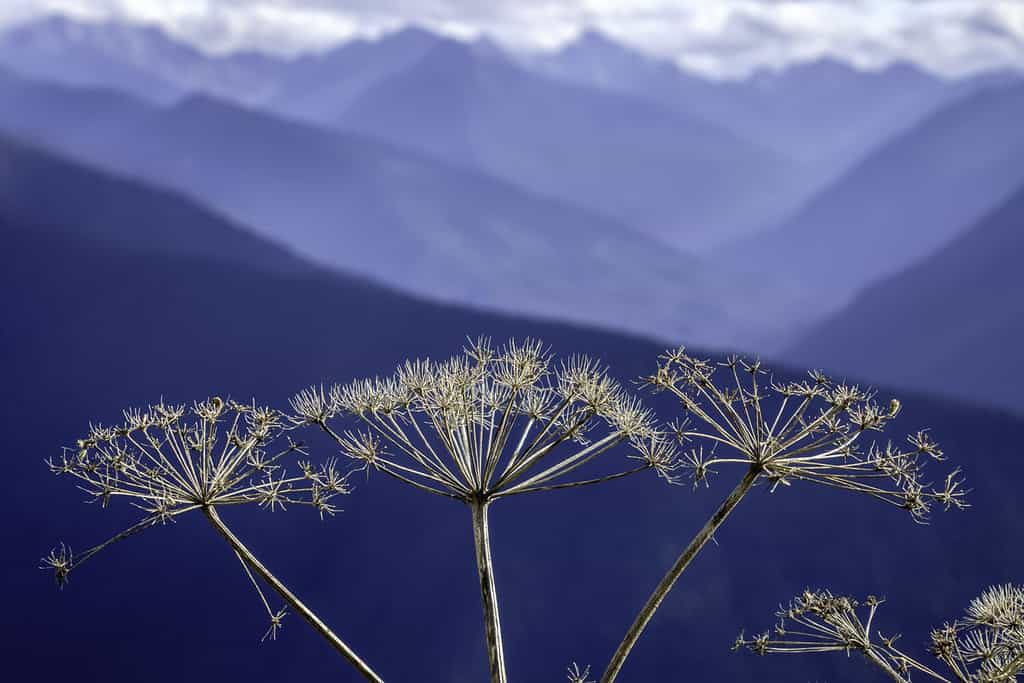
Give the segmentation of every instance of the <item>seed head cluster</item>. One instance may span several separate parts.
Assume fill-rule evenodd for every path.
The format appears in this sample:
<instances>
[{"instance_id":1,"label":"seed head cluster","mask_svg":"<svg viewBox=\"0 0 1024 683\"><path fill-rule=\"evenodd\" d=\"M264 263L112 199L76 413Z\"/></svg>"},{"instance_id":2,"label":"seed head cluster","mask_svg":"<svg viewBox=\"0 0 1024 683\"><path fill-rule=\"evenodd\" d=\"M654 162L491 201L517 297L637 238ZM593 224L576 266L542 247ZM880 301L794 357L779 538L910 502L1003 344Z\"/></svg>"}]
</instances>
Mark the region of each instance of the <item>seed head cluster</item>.
<instances>
[{"instance_id":1,"label":"seed head cluster","mask_svg":"<svg viewBox=\"0 0 1024 683\"><path fill-rule=\"evenodd\" d=\"M72 448L66 448L60 457L47 461L52 472L75 479L82 490L105 507L114 499L126 499L145 514L138 523L75 557L67 546L61 545L44 558L43 567L52 570L61 585L72 570L107 546L154 525L171 521L180 515L202 507L253 503L272 510L294 504L313 506L321 515L334 513L333 498L348 491L347 480L332 461L316 467L308 463L299 463L299 471L292 476L285 471L283 459L303 453L301 446L283 435L290 423L283 414L272 409L214 397L188 406L161 402L143 409L126 409L123 423L113 427L95 426Z\"/></svg>"},{"instance_id":2,"label":"seed head cluster","mask_svg":"<svg viewBox=\"0 0 1024 683\"><path fill-rule=\"evenodd\" d=\"M876 612L883 601L870 595L863 603L825 590L806 590L778 612L779 622L771 633L765 632L747 640L741 632L733 649L746 648L758 654L785 653L859 652L898 679L909 681L914 673L942 681L950 680L930 667L912 658L896 646L897 636L886 637L874 627ZM1004 585L990 588L971 602L964 617L933 631L931 653L949 669L955 680L970 683L1013 683L1024 670L1024 587Z\"/></svg>"},{"instance_id":3,"label":"seed head cluster","mask_svg":"<svg viewBox=\"0 0 1024 683\"><path fill-rule=\"evenodd\" d=\"M991 587L970 603L963 617L932 632L932 653L944 663L954 674L962 679L982 683L1005 683L1011 681L1024 672L1024 586L1007 585Z\"/></svg>"},{"instance_id":4,"label":"seed head cluster","mask_svg":"<svg viewBox=\"0 0 1024 683\"><path fill-rule=\"evenodd\" d=\"M484 338L472 342L462 353L442 362L419 360L404 362L391 377L359 380L330 388L314 387L297 394L291 402L296 422L318 425L336 440L345 454L420 489L460 500L488 500L523 493L595 483L650 469L670 480L676 465L674 445L656 429L650 412L620 387L595 360L576 355L556 364L541 341L510 341L498 349ZM574 477L578 470L622 442L629 445L636 465L587 479ZM338 432L331 422L341 414L357 417L363 430Z\"/></svg>"},{"instance_id":5,"label":"seed head cluster","mask_svg":"<svg viewBox=\"0 0 1024 683\"><path fill-rule=\"evenodd\" d=\"M655 373L645 379L648 385L679 398L685 417L671 426L678 443L690 446L679 461L689 472L695 485L702 483L721 465L740 464L757 468L773 487L804 481L862 493L908 510L916 521L925 521L933 502L947 507L966 508L965 493L958 469L947 474L942 485L934 488L923 478L924 463L945 459L941 450L924 431L909 437L905 445L870 445L866 451L858 445L866 433L882 431L901 408L896 399L883 406L876 402L872 393L850 385L835 382L819 372L811 372L807 380L796 382L775 382L759 361L748 361L734 356L718 364L691 356L682 348L663 354Z\"/></svg>"}]
</instances>

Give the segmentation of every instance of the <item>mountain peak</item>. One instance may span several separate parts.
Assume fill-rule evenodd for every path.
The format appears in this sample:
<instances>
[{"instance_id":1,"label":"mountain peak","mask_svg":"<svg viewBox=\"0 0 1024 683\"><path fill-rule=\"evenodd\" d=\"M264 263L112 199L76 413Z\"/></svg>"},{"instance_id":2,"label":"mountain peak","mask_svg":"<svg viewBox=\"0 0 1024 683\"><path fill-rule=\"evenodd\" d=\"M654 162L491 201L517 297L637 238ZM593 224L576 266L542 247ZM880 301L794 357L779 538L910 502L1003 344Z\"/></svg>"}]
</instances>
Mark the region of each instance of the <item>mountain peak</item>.
<instances>
[{"instance_id":1,"label":"mountain peak","mask_svg":"<svg viewBox=\"0 0 1024 683\"><path fill-rule=\"evenodd\" d=\"M381 36L376 42L383 45L395 45L408 48L415 47L428 47L446 40L427 28L417 24L408 24L395 31Z\"/></svg>"},{"instance_id":2,"label":"mountain peak","mask_svg":"<svg viewBox=\"0 0 1024 683\"><path fill-rule=\"evenodd\" d=\"M619 59L627 58L635 60L649 61L648 57L640 52L618 41L599 29L593 28L587 28L578 35L576 39L563 46L559 52L564 55L587 55L593 57L613 57Z\"/></svg>"},{"instance_id":3,"label":"mountain peak","mask_svg":"<svg viewBox=\"0 0 1024 683\"><path fill-rule=\"evenodd\" d=\"M172 109L182 111L199 111L218 110L226 108L234 108L234 105L229 105L222 100L208 93L200 92L190 92L181 98L173 105Z\"/></svg>"},{"instance_id":4,"label":"mountain peak","mask_svg":"<svg viewBox=\"0 0 1024 683\"><path fill-rule=\"evenodd\" d=\"M48 39L75 40L80 39L86 29L84 25L60 14L49 14L37 19L14 25L0 33L6 40L16 40L26 42L35 42Z\"/></svg>"},{"instance_id":5,"label":"mountain peak","mask_svg":"<svg viewBox=\"0 0 1024 683\"><path fill-rule=\"evenodd\" d=\"M907 60L897 60L886 65L880 72L888 77L903 80L936 80L936 76L924 70L914 63Z\"/></svg>"},{"instance_id":6,"label":"mountain peak","mask_svg":"<svg viewBox=\"0 0 1024 683\"><path fill-rule=\"evenodd\" d=\"M473 53L479 57L486 59L508 61L508 55L506 51L497 41L486 35L482 35L471 43Z\"/></svg>"},{"instance_id":7,"label":"mountain peak","mask_svg":"<svg viewBox=\"0 0 1024 683\"><path fill-rule=\"evenodd\" d=\"M478 56L474 46L454 39L437 37L437 42L424 53L422 64L428 65L430 70L438 74L448 73L452 70L458 70L462 72L472 67Z\"/></svg>"},{"instance_id":8,"label":"mountain peak","mask_svg":"<svg viewBox=\"0 0 1024 683\"><path fill-rule=\"evenodd\" d=\"M622 45L613 39L607 34L599 29L590 27L581 32L573 43L579 46L583 46L593 48L612 48L623 49Z\"/></svg>"},{"instance_id":9,"label":"mountain peak","mask_svg":"<svg viewBox=\"0 0 1024 683\"><path fill-rule=\"evenodd\" d=\"M755 70L747 79L751 82L763 86L796 81L803 83L812 82L827 82L839 79L845 80L860 73L859 69L846 62L830 56L823 56L815 59L791 63L785 66L776 68L768 67Z\"/></svg>"},{"instance_id":10,"label":"mountain peak","mask_svg":"<svg viewBox=\"0 0 1024 683\"><path fill-rule=\"evenodd\" d=\"M793 63L778 69L762 69L754 72L748 79L756 84L773 86L782 83L798 85L815 84L827 85L831 83L850 82L901 83L911 86L931 83L940 80L935 76L930 74L914 64L906 60L895 61L879 68L862 68L854 64L832 56L823 56L816 59Z\"/></svg>"}]
</instances>

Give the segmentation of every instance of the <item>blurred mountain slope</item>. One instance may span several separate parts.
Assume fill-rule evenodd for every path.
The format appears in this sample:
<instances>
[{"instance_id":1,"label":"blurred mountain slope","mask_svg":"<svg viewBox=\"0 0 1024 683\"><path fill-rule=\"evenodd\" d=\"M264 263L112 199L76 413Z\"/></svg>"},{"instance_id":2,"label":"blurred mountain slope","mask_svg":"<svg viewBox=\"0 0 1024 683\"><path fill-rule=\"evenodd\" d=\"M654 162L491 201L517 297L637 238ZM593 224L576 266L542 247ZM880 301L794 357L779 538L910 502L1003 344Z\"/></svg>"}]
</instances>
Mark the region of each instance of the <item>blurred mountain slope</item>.
<instances>
[{"instance_id":1,"label":"blurred mountain slope","mask_svg":"<svg viewBox=\"0 0 1024 683\"><path fill-rule=\"evenodd\" d=\"M84 237L120 250L156 253L162 255L201 256L241 264L258 269L284 273L309 272L313 266L289 253L285 247L255 236L179 195L120 178L45 154L0 135L0 206L8 220L35 226L39 238L47 236L56 242ZM67 234L53 234L53 230L67 230Z\"/></svg>"},{"instance_id":2,"label":"blurred mountain slope","mask_svg":"<svg viewBox=\"0 0 1024 683\"><path fill-rule=\"evenodd\" d=\"M220 55L206 54L152 26L118 23L79 22L57 15L0 32L0 64L29 77L70 85L113 88L161 105L199 92L314 124L352 129L388 139L466 167L480 169L544 195L561 198L618 219L685 250L702 249L754 231L791 210L811 191L814 179L788 153L761 143L752 143L706 118L626 94L554 79L519 66L498 47L484 40L468 45L413 26L372 40L354 39L325 52L286 59L248 52Z\"/></svg>"},{"instance_id":3,"label":"blurred mountain slope","mask_svg":"<svg viewBox=\"0 0 1024 683\"><path fill-rule=\"evenodd\" d=\"M863 290L848 307L818 325L783 356L788 359L839 371L870 380L881 380L934 393L1000 406L1015 413L1024 413L1020 398L1020 387L1024 381L1024 369L1017 358L1024 347L1024 272L1019 261L1024 253L1024 184L1007 201L933 255Z\"/></svg>"},{"instance_id":4,"label":"blurred mountain slope","mask_svg":"<svg viewBox=\"0 0 1024 683\"><path fill-rule=\"evenodd\" d=\"M169 109L154 108L113 93L42 84L0 73L0 129L109 170L183 192L319 264L334 267L428 297L497 309L599 324L617 329L734 347L787 339L791 331L777 314L801 294L779 287L756 289L754 280L668 248L617 222L559 201L534 196L510 184L377 141L291 122L205 97L194 96Z\"/></svg>"},{"instance_id":5,"label":"blurred mountain slope","mask_svg":"<svg viewBox=\"0 0 1024 683\"><path fill-rule=\"evenodd\" d=\"M489 58L462 42L446 41L435 46L414 64L366 89L338 120L343 127L392 141L465 167L478 168L544 195L558 197L617 218L669 244L692 251L753 231L785 212L801 199L807 182L801 168L786 158L710 122L633 97L550 79L528 71L504 59Z\"/></svg>"},{"instance_id":6,"label":"blurred mountain slope","mask_svg":"<svg viewBox=\"0 0 1024 683\"><path fill-rule=\"evenodd\" d=\"M713 121L759 143L811 166L824 176L833 175L891 137L908 128L941 105L985 85L1020 79L1020 75L994 73L947 81L908 63L895 63L879 70L863 70L829 57L796 64L778 70L762 69L744 78L713 80L686 72L670 60L648 56L592 29L556 52L538 55L526 61L531 68L566 80L630 94Z\"/></svg>"},{"instance_id":7,"label":"blurred mountain slope","mask_svg":"<svg viewBox=\"0 0 1024 683\"><path fill-rule=\"evenodd\" d=\"M251 51L216 54L204 52L172 36L158 26L112 21L80 21L57 14L13 26L0 33L0 64L25 76L64 84L115 89L155 103L165 104L191 93L204 93L254 106L261 106L309 120L334 119L339 112L335 109L363 88L416 58L442 39L422 29L408 28L372 40L355 39L330 50L287 58Z\"/></svg>"},{"instance_id":8,"label":"blurred mountain slope","mask_svg":"<svg viewBox=\"0 0 1024 683\"><path fill-rule=\"evenodd\" d=\"M951 104L875 151L775 228L721 250L721 261L736 268L797 277L817 299L813 310L836 310L867 284L897 272L942 247L1007 198L1024 180L1024 85L986 89Z\"/></svg>"}]
</instances>

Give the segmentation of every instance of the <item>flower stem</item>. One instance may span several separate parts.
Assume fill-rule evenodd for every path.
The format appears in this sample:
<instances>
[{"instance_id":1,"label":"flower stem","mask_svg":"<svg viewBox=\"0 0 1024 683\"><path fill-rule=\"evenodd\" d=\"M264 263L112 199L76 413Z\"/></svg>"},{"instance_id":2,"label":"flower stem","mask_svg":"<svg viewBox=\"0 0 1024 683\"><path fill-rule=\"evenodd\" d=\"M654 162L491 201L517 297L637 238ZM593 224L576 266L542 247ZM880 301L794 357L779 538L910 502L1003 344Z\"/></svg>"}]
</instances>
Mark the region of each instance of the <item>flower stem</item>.
<instances>
[{"instance_id":1,"label":"flower stem","mask_svg":"<svg viewBox=\"0 0 1024 683\"><path fill-rule=\"evenodd\" d=\"M489 501L474 501L468 503L471 510L476 560L480 585L489 662L491 683L507 683L507 679L501 628L491 555L488 516Z\"/></svg>"},{"instance_id":2,"label":"flower stem","mask_svg":"<svg viewBox=\"0 0 1024 683\"><path fill-rule=\"evenodd\" d=\"M756 466L752 466L744 477L683 551L656 587L636 617L612 658L601 679L601 683L612 683L620 672L628 656L658 608L681 575L743 497L749 492L761 472Z\"/></svg>"},{"instance_id":3,"label":"flower stem","mask_svg":"<svg viewBox=\"0 0 1024 683\"><path fill-rule=\"evenodd\" d=\"M887 662L870 648L865 649L865 654L868 660L877 665L890 679L899 683L907 683L907 679L902 676Z\"/></svg>"},{"instance_id":4,"label":"flower stem","mask_svg":"<svg viewBox=\"0 0 1024 683\"><path fill-rule=\"evenodd\" d=\"M223 522L214 507L208 505L201 508L210 522L231 546L267 584L271 586L292 609L303 617L324 639L359 671L366 680L376 683L383 683L383 679L376 673L314 613L302 602L275 576L267 569Z\"/></svg>"}]
</instances>

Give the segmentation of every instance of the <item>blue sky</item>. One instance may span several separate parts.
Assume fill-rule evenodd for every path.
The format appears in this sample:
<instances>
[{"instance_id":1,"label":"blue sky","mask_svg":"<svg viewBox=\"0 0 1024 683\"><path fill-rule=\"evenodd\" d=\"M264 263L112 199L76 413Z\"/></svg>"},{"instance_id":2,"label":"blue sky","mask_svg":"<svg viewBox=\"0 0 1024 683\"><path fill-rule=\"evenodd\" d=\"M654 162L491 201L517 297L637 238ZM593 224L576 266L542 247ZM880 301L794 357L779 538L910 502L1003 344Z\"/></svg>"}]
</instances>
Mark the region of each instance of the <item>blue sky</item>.
<instances>
[{"instance_id":1,"label":"blue sky","mask_svg":"<svg viewBox=\"0 0 1024 683\"><path fill-rule=\"evenodd\" d=\"M552 48L571 39L585 28L595 27L631 45L660 56L672 58L687 68L713 75L738 75L759 67L771 67L830 54L867 68L898 59L907 59L940 73L957 74L1002 66L1024 67L1024 0L562 0L206 0L4 0L0 5L0 24L10 24L55 11L86 19L125 19L159 23L171 33L212 51L252 47L284 54L320 49L357 35L372 36L413 22L465 38L485 33L510 46L525 49Z\"/></svg>"}]
</instances>

